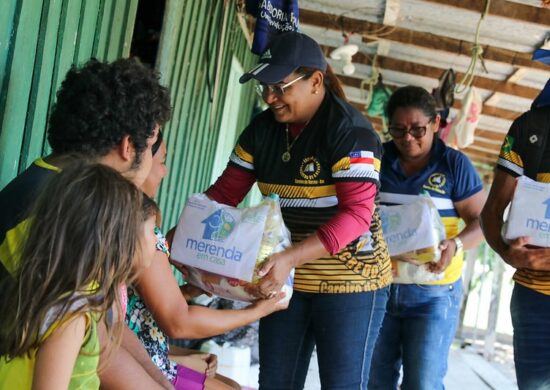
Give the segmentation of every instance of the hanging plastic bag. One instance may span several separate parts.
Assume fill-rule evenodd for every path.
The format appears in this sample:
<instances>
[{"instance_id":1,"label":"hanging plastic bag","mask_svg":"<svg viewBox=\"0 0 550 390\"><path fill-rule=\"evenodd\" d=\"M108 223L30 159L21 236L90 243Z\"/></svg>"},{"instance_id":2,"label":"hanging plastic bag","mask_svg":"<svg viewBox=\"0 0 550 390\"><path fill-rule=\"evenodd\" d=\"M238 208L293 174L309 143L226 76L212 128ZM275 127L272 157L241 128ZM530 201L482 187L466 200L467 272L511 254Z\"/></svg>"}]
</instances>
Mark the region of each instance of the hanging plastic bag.
<instances>
[{"instance_id":1,"label":"hanging plastic bag","mask_svg":"<svg viewBox=\"0 0 550 390\"><path fill-rule=\"evenodd\" d=\"M482 102L481 97L474 87L470 87L466 93L463 101L463 105L457 116L453 121L451 131L450 142L455 143L460 148L465 148L473 143L475 130L479 122L482 106Z\"/></svg>"},{"instance_id":2,"label":"hanging plastic bag","mask_svg":"<svg viewBox=\"0 0 550 390\"><path fill-rule=\"evenodd\" d=\"M550 183L543 183L535 181L525 176L521 176L517 180L515 189L507 221L503 227L504 237L505 240L512 240L524 236L530 237L529 244L542 247L550 247Z\"/></svg>"},{"instance_id":3,"label":"hanging plastic bag","mask_svg":"<svg viewBox=\"0 0 550 390\"><path fill-rule=\"evenodd\" d=\"M186 265L189 271L189 283L221 297L244 301L255 301L258 297L257 284L259 280L258 272L263 262L271 255L281 251L290 246L290 234L283 221L277 195L273 194L265 198L258 206L247 208L236 208L221 204L211 200L203 194L195 194L189 198L180 218L173 241L171 255L172 259ZM282 289L287 293L285 299L289 299L292 292L293 271Z\"/></svg>"}]
</instances>

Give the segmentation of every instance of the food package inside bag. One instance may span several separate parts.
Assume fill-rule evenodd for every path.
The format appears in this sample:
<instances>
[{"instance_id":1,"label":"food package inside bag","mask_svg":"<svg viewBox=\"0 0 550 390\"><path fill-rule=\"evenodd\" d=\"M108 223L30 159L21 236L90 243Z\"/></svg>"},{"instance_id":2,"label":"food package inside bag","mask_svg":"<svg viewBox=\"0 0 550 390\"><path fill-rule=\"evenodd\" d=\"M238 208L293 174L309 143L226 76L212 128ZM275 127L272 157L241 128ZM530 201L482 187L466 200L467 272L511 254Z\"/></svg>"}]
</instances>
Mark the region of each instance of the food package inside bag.
<instances>
[{"instance_id":1,"label":"food package inside bag","mask_svg":"<svg viewBox=\"0 0 550 390\"><path fill-rule=\"evenodd\" d=\"M389 252L392 259L422 264L439 261L441 254L439 243L446 238L446 232L436 207L430 197L421 195L413 202L405 204L392 206L380 206L380 213L384 238L388 246Z\"/></svg>"},{"instance_id":2,"label":"food package inside bag","mask_svg":"<svg viewBox=\"0 0 550 390\"><path fill-rule=\"evenodd\" d=\"M265 260L273 254L281 251L290 246L290 234L283 221L277 194L271 194L258 205L250 208L235 208L212 201L202 194L198 194L191 197L182 214L172 244L171 258L186 265L189 271L188 282L206 291L224 298L248 302L256 301L259 296L258 287L259 277L258 272ZM282 289L285 293L285 301L291 298L294 276L293 269ZM222 259L219 259L225 252L219 248L223 246L227 250L234 251ZM224 234L212 233L212 227L224 230ZM200 222L206 226L197 229ZM191 212L185 212L190 204ZM219 226L225 224L225 228Z\"/></svg>"},{"instance_id":3,"label":"food package inside bag","mask_svg":"<svg viewBox=\"0 0 550 390\"><path fill-rule=\"evenodd\" d=\"M507 219L503 227L503 238L506 240L512 240L524 236L530 238L529 243L530 245L542 247L550 247L550 183L544 183L535 181L525 176L520 176L516 182L516 186L510 207Z\"/></svg>"},{"instance_id":4,"label":"food package inside bag","mask_svg":"<svg viewBox=\"0 0 550 390\"><path fill-rule=\"evenodd\" d=\"M434 273L428 270L428 264L423 264L417 265L409 262L392 259L392 267L393 283L406 284L413 284L437 281L442 279L444 277L444 273Z\"/></svg>"}]
</instances>

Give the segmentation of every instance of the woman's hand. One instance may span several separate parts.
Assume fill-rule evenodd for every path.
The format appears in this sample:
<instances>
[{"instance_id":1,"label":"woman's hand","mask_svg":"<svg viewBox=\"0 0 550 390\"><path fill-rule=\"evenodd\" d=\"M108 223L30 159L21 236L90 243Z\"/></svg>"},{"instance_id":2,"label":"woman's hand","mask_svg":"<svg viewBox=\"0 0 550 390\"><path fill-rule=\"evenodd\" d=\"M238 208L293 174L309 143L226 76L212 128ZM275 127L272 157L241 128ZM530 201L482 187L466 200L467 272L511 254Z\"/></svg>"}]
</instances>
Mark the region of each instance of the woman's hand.
<instances>
[{"instance_id":1,"label":"woman's hand","mask_svg":"<svg viewBox=\"0 0 550 390\"><path fill-rule=\"evenodd\" d=\"M442 251L441 256L439 261L437 262L428 263L427 266L429 271L438 274L444 272L450 264L452 260L452 258L455 254L456 250L456 244L454 240L444 239L446 240L441 241L438 248Z\"/></svg>"},{"instance_id":2,"label":"woman's hand","mask_svg":"<svg viewBox=\"0 0 550 390\"><path fill-rule=\"evenodd\" d=\"M294 265L293 259L288 252L290 251L285 249L285 251L277 253L269 257L267 261L262 266L258 274L262 278L258 286L258 289L261 296L265 298L271 298L278 292L279 292L286 281Z\"/></svg>"},{"instance_id":3,"label":"woman's hand","mask_svg":"<svg viewBox=\"0 0 550 390\"><path fill-rule=\"evenodd\" d=\"M518 269L522 269L522 268L535 270L550 271L550 248L545 248L530 246L529 243L529 237L520 237L516 239L508 241L508 245L502 256L505 262Z\"/></svg>"},{"instance_id":4,"label":"woman's hand","mask_svg":"<svg viewBox=\"0 0 550 390\"><path fill-rule=\"evenodd\" d=\"M285 299L286 294L284 292L280 292L267 299L260 299L254 302L249 308L260 311L261 318L276 311L288 309L289 299Z\"/></svg>"}]
</instances>

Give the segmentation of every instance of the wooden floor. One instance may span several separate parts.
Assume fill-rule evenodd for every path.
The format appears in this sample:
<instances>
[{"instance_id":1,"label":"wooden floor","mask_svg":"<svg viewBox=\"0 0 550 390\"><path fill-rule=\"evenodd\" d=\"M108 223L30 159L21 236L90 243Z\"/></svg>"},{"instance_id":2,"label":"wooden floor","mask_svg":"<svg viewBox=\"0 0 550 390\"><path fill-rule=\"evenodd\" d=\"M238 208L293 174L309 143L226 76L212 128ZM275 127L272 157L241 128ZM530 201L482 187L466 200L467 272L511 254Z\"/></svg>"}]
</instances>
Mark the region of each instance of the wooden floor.
<instances>
[{"instance_id":1,"label":"wooden floor","mask_svg":"<svg viewBox=\"0 0 550 390\"><path fill-rule=\"evenodd\" d=\"M505 371L502 368L502 364L490 363L480 355L470 350L452 349L449 358L449 368L448 373L445 379L445 386L447 390L462 390L466 389L471 390L508 390L517 389L513 371L509 369Z\"/></svg>"}]
</instances>

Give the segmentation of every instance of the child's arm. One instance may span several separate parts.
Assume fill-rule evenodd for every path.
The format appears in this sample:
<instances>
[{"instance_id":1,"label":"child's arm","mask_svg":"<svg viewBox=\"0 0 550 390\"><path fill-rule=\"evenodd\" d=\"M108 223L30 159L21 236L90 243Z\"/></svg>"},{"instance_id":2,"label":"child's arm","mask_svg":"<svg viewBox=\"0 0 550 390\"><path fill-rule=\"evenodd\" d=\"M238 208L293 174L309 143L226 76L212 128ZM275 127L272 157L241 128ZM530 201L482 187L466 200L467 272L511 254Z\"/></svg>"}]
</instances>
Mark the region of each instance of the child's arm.
<instances>
[{"instance_id":1,"label":"child's arm","mask_svg":"<svg viewBox=\"0 0 550 390\"><path fill-rule=\"evenodd\" d=\"M85 336L86 328L86 319L84 314L75 317L64 323L52 332L50 336L46 338L39 348L37 352L33 378L32 390L53 389L67 389L69 385L74 366Z\"/></svg>"},{"instance_id":2,"label":"child's arm","mask_svg":"<svg viewBox=\"0 0 550 390\"><path fill-rule=\"evenodd\" d=\"M172 389L173 387L158 368L154 364L149 356L133 332L125 325L123 332L120 346L114 348L107 357L105 346L107 338L107 331L103 322L99 322L98 329L102 352L100 356L100 367L102 367L99 373L102 390L133 390Z\"/></svg>"}]
</instances>

